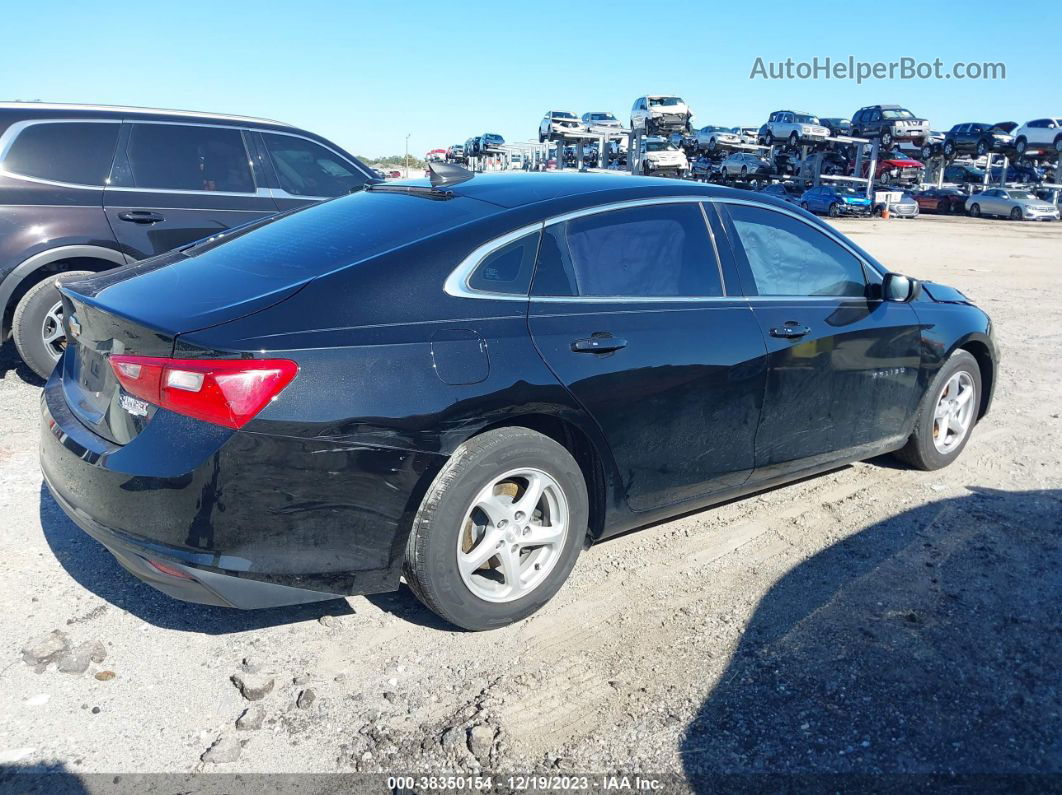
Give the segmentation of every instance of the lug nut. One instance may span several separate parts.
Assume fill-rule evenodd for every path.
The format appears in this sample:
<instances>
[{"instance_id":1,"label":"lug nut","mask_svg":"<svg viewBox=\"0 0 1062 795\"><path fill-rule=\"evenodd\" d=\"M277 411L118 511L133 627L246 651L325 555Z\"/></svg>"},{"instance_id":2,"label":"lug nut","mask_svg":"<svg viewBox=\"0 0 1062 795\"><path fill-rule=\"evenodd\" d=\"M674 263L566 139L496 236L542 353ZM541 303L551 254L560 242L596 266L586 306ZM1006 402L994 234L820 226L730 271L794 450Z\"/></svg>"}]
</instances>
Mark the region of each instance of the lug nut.
<instances>
[{"instance_id":1,"label":"lug nut","mask_svg":"<svg viewBox=\"0 0 1062 795\"><path fill-rule=\"evenodd\" d=\"M518 521L522 521L523 520L525 516L523 512L518 511L515 515L515 519Z\"/></svg>"}]
</instances>

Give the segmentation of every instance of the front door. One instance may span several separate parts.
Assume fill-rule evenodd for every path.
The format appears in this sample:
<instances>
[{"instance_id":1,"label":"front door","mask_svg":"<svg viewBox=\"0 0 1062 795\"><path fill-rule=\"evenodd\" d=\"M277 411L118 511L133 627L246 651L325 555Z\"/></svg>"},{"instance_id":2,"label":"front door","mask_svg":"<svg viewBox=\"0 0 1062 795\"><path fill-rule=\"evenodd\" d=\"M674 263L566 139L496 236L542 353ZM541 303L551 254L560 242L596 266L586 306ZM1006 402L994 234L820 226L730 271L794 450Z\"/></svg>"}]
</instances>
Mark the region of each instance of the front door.
<instances>
[{"instance_id":1,"label":"front door","mask_svg":"<svg viewBox=\"0 0 1062 795\"><path fill-rule=\"evenodd\" d=\"M648 204L603 211L548 225L543 236L529 306L529 327L535 344L547 365L601 427L622 477L629 506L636 511L653 509L744 483L754 465L754 442L765 381L765 347L754 317L740 294L735 278L726 279L699 202Z\"/></svg>"},{"instance_id":2,"label":"front door","mask_svg":"<svg viewBox=\"0 0 1062 795\"><path fill-rule=\"evenodd\" d=\"M256 186L242 131L236 127L135 121L124 124L110 184L104 192L105 211L115 237L126 254L137 259L153 256L227 229L277 212L277 205L267 190Z\"/></svg>"},{"instance_id":3,"label":"front door","mask_svg":"<svg viewBox=\"0 0 1062 795\"><path fill-rule=\"evenodd\" d=\"M756 440L756 479L766 479L867 452L871 454L888 445L901 443L919 398L920 328L913 308L909 304L881 301L873 282L881 279L854 251L812 223L788 213L742 204L727 204L726 226L746 294L768 349L768 377L762 418Z\"/></svg>"}]
</instances>

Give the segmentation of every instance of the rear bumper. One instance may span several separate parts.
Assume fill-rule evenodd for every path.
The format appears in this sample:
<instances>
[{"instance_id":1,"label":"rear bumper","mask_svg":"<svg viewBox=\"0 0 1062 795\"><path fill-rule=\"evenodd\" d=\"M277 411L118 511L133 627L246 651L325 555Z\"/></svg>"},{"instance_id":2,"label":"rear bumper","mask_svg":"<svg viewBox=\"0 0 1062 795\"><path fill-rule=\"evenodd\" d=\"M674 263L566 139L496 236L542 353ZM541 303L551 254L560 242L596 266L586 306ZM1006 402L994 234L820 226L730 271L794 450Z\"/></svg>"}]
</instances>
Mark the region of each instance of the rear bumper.
<instances>
[{"instance_id":1,"label":"rear bumper","mask_svg":"<svg viewBox=\"0 0 1062 795\"><path fill-rule=\"evenodd\" d=\"M42 395L41 466L46 484L61 508L81 529L104 545L129 572L166 594L182 600L247 609L318 601L341 596L394 590L398 586L406 537L423 485L435 476L444 456L314 439L230 431L159 410L144 431L125 447L110 444L86 429L67 408L60 378L53 374ZM174 576L154 568L151 560L177 572Z\"/></svg>"}]
</instances>

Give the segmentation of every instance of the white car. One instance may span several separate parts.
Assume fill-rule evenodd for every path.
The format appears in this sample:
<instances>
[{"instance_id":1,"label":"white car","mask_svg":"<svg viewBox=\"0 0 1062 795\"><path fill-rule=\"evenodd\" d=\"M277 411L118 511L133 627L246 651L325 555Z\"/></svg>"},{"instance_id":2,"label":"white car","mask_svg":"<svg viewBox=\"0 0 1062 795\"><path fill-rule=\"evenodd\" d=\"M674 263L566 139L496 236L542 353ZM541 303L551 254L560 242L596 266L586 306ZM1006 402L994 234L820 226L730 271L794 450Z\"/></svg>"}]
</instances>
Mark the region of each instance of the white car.
<instances>
[{"instance_id":1,"label":"white car","mask_svg":"<svg viewBox=\"0 0 1062 795\"><path fill-rule=\"evenodd\" d=\"M613 129L617 130L622 129L622 124L611 112L586 112L581 117L581 122L587 128L603 128L611 130Z\"/></svg>"},{"instance_id":2,"label":"white car","mask_svg":"<svg viewBox=\"0 0 1062 795\"><path fill-rule=\"evenodd\" d=\"M1015 149L1019 155L1024 155L1027 150L1037 150L1048 149L1062 155L1062 117L1049 117L1030 121L1023 125L1013 132Z\"/></svg>"},{"instance_id":3,"label":"white car","mask_svg":"<svg viewBox=\"0 0 1062 795\"><path fill-rule=\"evenodd\" d=\"M585 127L575 115L574 113L566 111L547 111L540 123L538 137L540 143L554 140L556 136L569 132L576 133L585 131Z\"/></svg>"},{"instance_id":4,"label":"white car","mask_svg":"<svg viewBox=\"0 0 1062 795\"><path fill-rule=\"evenodd\" d=\"M670 95L645 95L635 100L631 112L631 129L640 131L649 136L664 132L688 132L690 128L691 111L683 99Z\"/></svg>"},{"instance_id":5,"label":"white car","mask_svg":"<svg viewBox=\"0 0 1062 795\"><path fill-rule=\"evenodd\" d=\"M771 114L767 122L766 145L770 146L774 143L785 143L794 147L801 143L808 142L823 141L831 135L829 129L823 125L817 117L804 112L781 110Z\"/></svg>"},{"instance_id":6,"label":"white car","mask_svg":"<svg viewBox=\"0 0 1062 795\"><path fill-rule=\"evenodd\" d=\"M689 163L683 151L672 144L665 138L658 136L642 138L640 156L642 173L648 176L671 174L678 177L684 177L689 169Z\"/></svg>"},{"instance_id":7,"label":"white car","mask_svg":"<svg viewBox=\"0 0 1062 795\"><path fill-rule=\"evenodd\" d=\"M695 145L697 149L702 150L714 151L722 146L740 145L746 143L736 128L709 125L696 130L694 134Z\"/></svg>"}]
</instances>

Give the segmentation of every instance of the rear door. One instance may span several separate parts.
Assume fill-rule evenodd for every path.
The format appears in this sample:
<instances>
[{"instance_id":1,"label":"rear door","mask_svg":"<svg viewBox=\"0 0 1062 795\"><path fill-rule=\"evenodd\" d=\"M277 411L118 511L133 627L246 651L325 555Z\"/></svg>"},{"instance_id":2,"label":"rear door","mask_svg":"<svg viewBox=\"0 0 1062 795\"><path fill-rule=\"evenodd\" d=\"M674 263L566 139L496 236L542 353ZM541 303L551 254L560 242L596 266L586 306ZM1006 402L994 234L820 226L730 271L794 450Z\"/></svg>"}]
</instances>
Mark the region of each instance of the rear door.
<instances>
[{"instance_id":1,"label":"rear door","mask_svg":"<svg viewBox=\"0 0 1062 795\"><path fill-rule=\"evenodd\" d=\"M754 464L754 442L765 381L765 346L754 317L741 295L735 276L722 269L702 206L696 200L660 201L580 212L548 223L542 238L527 319L532 337L544 361L601 427L622 476L630 508L641 512L744 483Z\"/></svg>"},{"instance_id":2,"label":"rear door","mask_svg":"<svg viewBox=\"0 0 1062 795\"><path fill-rule=\"evenodd\" d=\"M123 126L111 182L104 193L105 210L113 232L126 254L137 259L153 256L232 227L275 213L277 205L267 190L256 185L242 130L233 126L145 121L127 121Z\"/></svg>"},{"instance_id":3,"label":"rear door","mask_svg":"<svg viewBox=\"0 0 1062 795\"><path fill-rule=\"evenodd\" d=\"M879 300L880 275L852 249L816 225L791 213L762 206L730 202L723 205L727 234L745 292L768 349L768 377L762 417L756 440L756 478L768 479L852 455L854 451L879 449L882 444L901 440L920 395L918 380L921 359L920 326L911 305Z\"/></svg>"}]
</instances>

